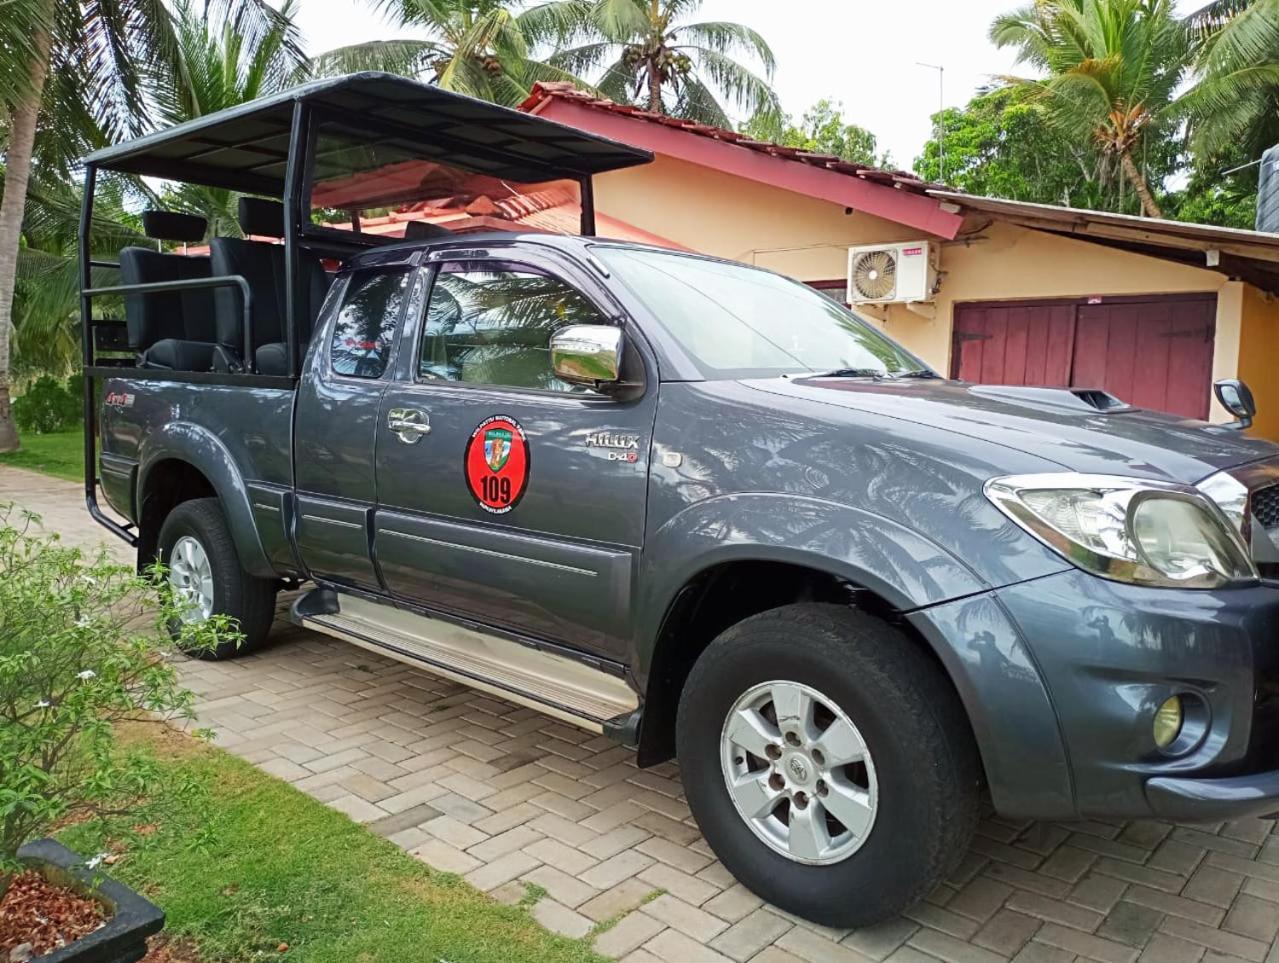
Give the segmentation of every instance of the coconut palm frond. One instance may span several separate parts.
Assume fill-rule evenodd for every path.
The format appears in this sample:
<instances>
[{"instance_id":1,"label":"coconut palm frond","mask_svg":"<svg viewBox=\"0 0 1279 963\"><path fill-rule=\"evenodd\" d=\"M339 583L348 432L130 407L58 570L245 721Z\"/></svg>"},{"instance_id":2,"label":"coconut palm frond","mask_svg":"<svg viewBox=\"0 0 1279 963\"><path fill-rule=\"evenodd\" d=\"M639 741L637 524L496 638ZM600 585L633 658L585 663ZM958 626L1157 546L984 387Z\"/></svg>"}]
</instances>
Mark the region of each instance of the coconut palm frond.
<instances>
[{"instance_id":1,"label":"coconut palm frond","mask_svg":"<svg viewBox=\"0 0 1279 963\"><path fill-rule=\"evenodd\" d=\"M320 54L311 61L311 73L316 76L336 76L352 72L379 71L417 78L429 72L432 63L448 54L448 50L436 42L424 40L396 39L384 41L373 41L334 49Z\"/></svg>"},{"instance_id":2,"label":"coconut palm frond","mask_svg":"<svg viewBox=\"0 0 1279 963\"><path fill-rule=\"evenodd\" d=\"M1190 15L1191 28L1197 30L1196 66L1199 80L1176 102L1177 114L1188 121L1188 138L1198 162L1203 164L1226 152L1255 157L1279 138L1279 69L1279 0L1253 0L1249 2L1220 0Z\"/></svg>"},{"instance_id":3,"label":"coconut palm frond","mask_svg":"<svg viewBox=\"0 0 1279 963\"><path fill-rule=\"evenodd\" d=\"M617 43L628 42L649 33L653 27L646 4L640 0L595 0L590 13L591 23L600 36Z\"/></svg>"},{"instance_id":4,"label":"coconut palm frond","mask_svg":"<svg viewBox=\"0 0 1279 963\"><path fill-rule=\"evenodd\" d=\"M702 74L733 103L749 114L780 114L780 105L775 92L769 84L738 62L720 51L708 48L678 47L676 49L691 56L697 64L697 72ZM729 124L717 122L717 127Z\"/></svg>"},{"instance_id":5,"label":"coconut palm frond","mask_svg":"<svg viewBox=\"0 0 1279 963\"><path fill-rule=\"evenodd\" d=\"M771 76L776 66L774 54L764 38L756 31L744 25L727 22L703 22L678 27L675 32L680 44L688 44L712 50L725 55L747 53L756 57L764 67L766 75Z\"/></svg>"},{"instance_id":6,"label":"coconut palm frond","mask_svg":"<svg viewBox=\"0 0 1279 963\"><path fill-rule=\"evenodd\" d=\"M718 127L729 127L731 123L728 116L710 88L693 75L681 85L678 98L674 108L674 113L683 118Z\"/></svg>"},{"instance_id":7,"label":"coconut palm frond","mask_svg":"<svg viewBox=\"0 0 1279 963\"><path fill-rule=\"evenodd\" d=\"M589 32L591 0L550 0L530 7L518 14L517 19L520 29L530 44L536 46L543 45L558 48L573 42Z\"/></svg>"}]
</instances>

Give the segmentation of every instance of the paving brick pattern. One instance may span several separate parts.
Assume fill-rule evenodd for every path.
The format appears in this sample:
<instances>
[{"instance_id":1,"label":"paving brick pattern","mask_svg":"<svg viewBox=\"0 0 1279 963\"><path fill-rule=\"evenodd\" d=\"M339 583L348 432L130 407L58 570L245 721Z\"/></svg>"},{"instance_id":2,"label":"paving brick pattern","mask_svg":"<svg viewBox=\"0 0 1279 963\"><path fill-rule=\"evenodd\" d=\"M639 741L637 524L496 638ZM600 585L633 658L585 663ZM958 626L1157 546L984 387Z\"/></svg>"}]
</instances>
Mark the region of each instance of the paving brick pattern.
<instances>
[{"instance_id":1,"label":"paving brick pattern","mask_svg":"<svg viewBox=\"0 0 1279 963\"><path fill-rule=\"evenodd\" d=\"M730 961L741 963L914 963L918 961L1057 963L1081 959L1113 963L1279 962L1279 836L1271 822L1254 820L1193 827L1151 821L1048 824L989 818L956 875L903 917L857 932L817 927L764 904L736 882L713 857L690 817L673 763L639 771L628 753L605 739L357 648L280 623L271 645L258 654L223 663L185 662L183 680L198 694L200 722L217 730L217 743L385 836L434 868L456 873L497 899L516 904L531 891L541 895L529 910L545 927L569 936L589 938L600 953L632 963ZM0 468L0 502L12 497L45 515L47 524L88 545L99 537L79 507L75 487Z\"/></svg>"}]
</instances>

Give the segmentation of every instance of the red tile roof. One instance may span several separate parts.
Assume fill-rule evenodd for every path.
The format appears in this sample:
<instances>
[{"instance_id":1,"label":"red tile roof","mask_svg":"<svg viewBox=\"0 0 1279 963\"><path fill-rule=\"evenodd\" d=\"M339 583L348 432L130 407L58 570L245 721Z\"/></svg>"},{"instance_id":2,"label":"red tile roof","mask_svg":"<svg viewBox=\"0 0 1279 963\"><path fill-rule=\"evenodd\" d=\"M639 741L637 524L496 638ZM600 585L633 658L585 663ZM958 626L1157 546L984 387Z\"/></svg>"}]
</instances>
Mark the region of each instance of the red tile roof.
<instances>
[{"instance_id":1,"label":"red tile roof","mask_svg":"<svg viewBox=\"0 0 1279 963\"><path fill-rule=\"evenodd\" d=\"M863 180L922 195L942 185L932 184L911 173L899 170L887 170L846 161L836 156L811 152L754 139L734 131L661 114L630 105L622 104L582 91L570 82L536 82L530 95L517 109L535 114L550 100L560 100L586 107L653 123L711 139L732 144L765 154L856 177Z\"/></svg>"}]
</instances>

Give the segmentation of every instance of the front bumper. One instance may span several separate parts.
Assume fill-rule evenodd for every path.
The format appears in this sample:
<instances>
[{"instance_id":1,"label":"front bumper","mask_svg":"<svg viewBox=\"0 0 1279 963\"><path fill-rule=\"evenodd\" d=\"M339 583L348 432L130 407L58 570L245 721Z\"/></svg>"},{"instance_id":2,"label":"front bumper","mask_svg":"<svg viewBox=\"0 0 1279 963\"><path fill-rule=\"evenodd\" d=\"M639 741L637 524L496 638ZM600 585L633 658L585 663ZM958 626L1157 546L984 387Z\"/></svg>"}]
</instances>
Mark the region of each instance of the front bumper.
<instances>
[{"instance_id":1,"label":"front bumper","mask_svg":"<svg viewBox=\"0 0 1279 963\"><path fill-rule=\"evenodd\" d=\"M1146 783L1146 793L1152 812L1162 818L1175 821L1208 822L1249 817L1276 817L1279 813L1279 770L1255 774L1215 779L1166 777L1152 777Z\"/></svg>"},{"instance_id":2,"label":"front bumper","mask_svg":"<svg viewBox=\"0 0 1279 963\"><path fill-rule=\"evenodd\" d=\"M1207 821L1279 812L1279 585L1265 584L1221 591L1151 589L1107 581L1076 570L1004 588L995 593L1019 630L1052 703L1070 767L1076 814L1106 818L1155 815L1172 820ZM1196 699L1202 710L1195 739L1166 753L1154 744L1151 726L1156 708L1172 694Z\"/></svg>"}]
</instances>

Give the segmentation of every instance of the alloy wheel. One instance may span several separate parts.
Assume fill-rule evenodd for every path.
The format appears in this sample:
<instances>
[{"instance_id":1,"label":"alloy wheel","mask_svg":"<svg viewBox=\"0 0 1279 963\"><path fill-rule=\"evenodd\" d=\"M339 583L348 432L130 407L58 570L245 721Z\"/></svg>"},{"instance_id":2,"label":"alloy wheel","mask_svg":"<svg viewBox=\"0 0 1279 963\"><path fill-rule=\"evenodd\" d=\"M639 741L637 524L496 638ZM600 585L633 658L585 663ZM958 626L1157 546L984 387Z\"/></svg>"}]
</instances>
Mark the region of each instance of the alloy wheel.
<instances>
[{"instance_id":1,"label":"alloy wheel","mask_svg":"<svg viewBox=\"0 0 1279 963\"><path fill-rule=\"evenodd\" d=\"M873 827L878 806L878 787L873 761L861 733L842 709L831 698L805 684L778 680L756 685L742 695L728 712L721 735L721 763L728 792L738 812L757 837L781 855L803 864L826 865L846 860L865 843Z\"/></svg>"}]
</instances>

